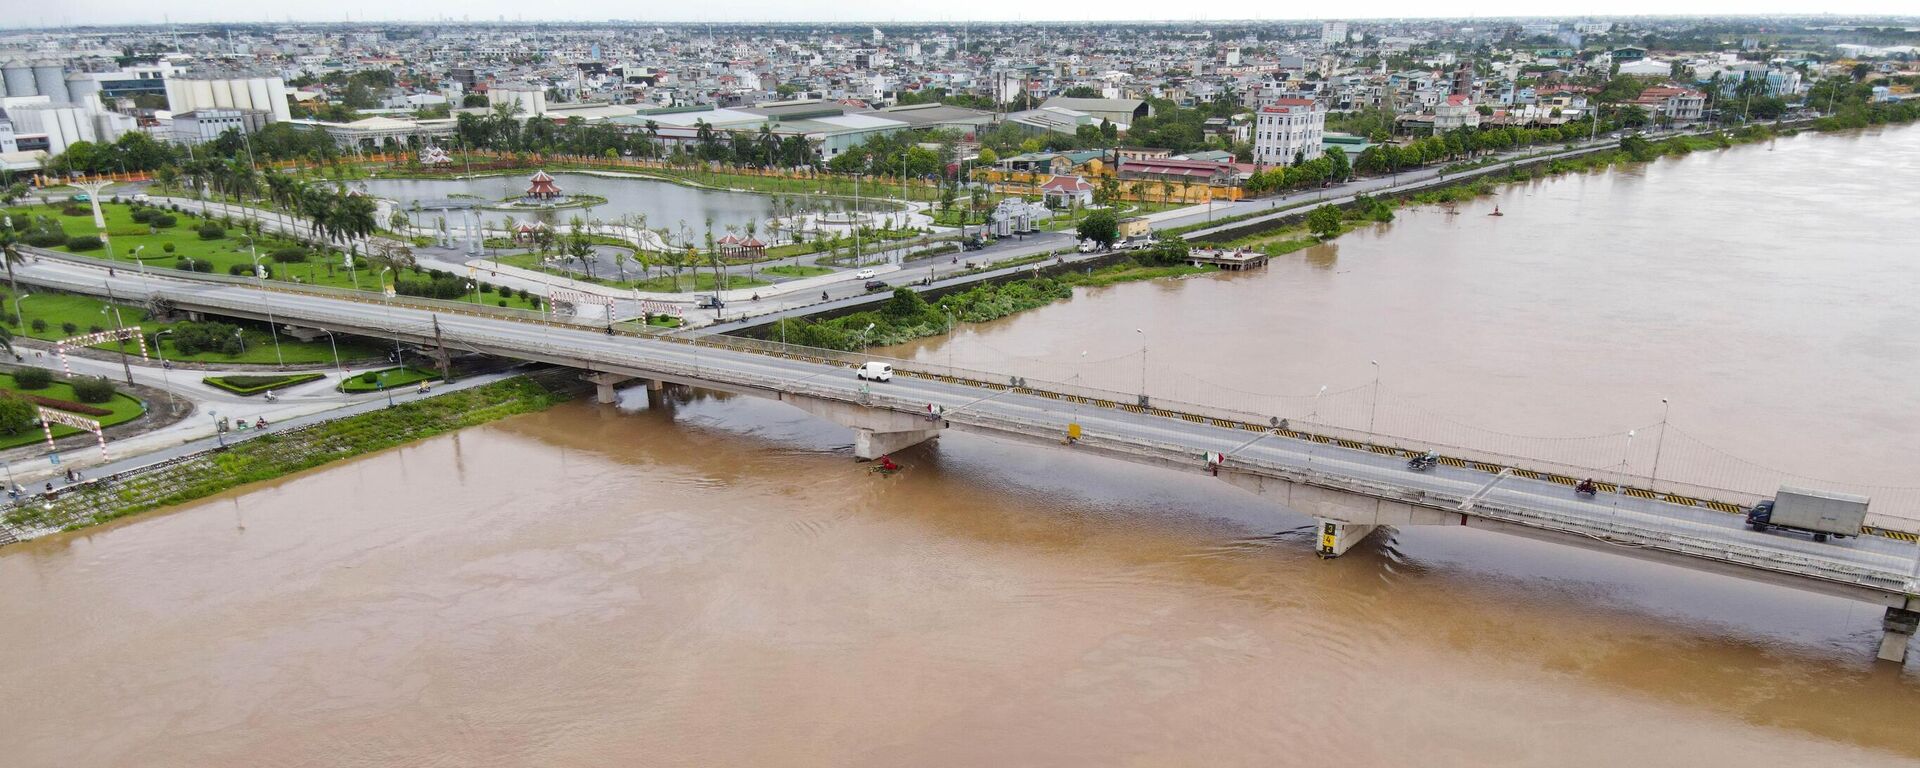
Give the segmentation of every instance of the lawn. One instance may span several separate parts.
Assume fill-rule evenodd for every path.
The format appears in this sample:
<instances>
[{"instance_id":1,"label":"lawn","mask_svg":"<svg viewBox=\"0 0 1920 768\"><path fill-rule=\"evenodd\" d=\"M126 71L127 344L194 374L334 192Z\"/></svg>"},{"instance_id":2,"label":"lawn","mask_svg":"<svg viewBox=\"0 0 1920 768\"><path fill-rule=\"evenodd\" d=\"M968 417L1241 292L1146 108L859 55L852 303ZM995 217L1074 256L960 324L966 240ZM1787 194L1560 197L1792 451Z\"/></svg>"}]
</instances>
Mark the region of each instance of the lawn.
<instances>
[{"instance_id":1,"label":"lawn","mask_svg":"<svg viewBox=\"0 0 1920 768\"><path fill-rule=\"evenodd\" d=\"M201 240L196 228L207 220L190 214L167 212L179 219L176 227L151 231L148 225L131 220L132 207L124 204L101 203L111 241L108 248L77 252L65 247L56 249L99 258L109 258L128 263L137 271L143 269L161 273L173 269L180 260L187 258L209 262L213 274L227 275L234 266L252 270L254 252L246 245L246 234L236 227L228 227L226 236L216 240ZM377 292L394 277L382 273L362 256L358 270L344 269L341 257L311 253L305 262L275 263L268 258L273 251L299 245L288 238L264 233L256 245L261 264L268 267L272 279L298 283ZM70 236L97 234L88 205L80 206L87 212L79 216L65 216L59 206L16 207L8 210L18 228L30 216L53 216ZM517 295L504 306L532 310L531 302ZM482 293L481 301L490 306L499 306L499 296ZM175 247L171 254L164 250L168 245ZM138 248L139 260L131 256Z\"/></svg>"},{"instance_id":2,"label":"lawn","mask_svg":"<svg viewBox=\"0 0 1920 768\"><path fill-rule=\"evenodd\" d=\"M759 268L759 273L791 278L801 278L828 274L834 271L830 268L810 265L779 265Z\"/></svg>"},{"instance_id":3,"label":"lawn","mask_svg":"<svg viewBox=\"0 0 1920 768\"><path fill-rule=\"evenodd\" d=\"M350 377L339 386L340 391L348 393L374 392L410 386L423 381L437 380L439 376L438 372L410 367L404 368L390 368L367 372Z\"/></svg>"},{"instance_id":4,"label":"lawn","mask_svg":"<svg viewBox=\"0 0 1920 768\"><path fill-rule=\"evenodd\" d=\"M495 258L499 263L599 285L635 289L650 292L705 291L713 289L715 276L704 267L698 270L690 269L683 272L678 282L679 288L674 287L675 281L672 275L656 275L643 279L621 280L599 276L589 278L583 273L573 271L542 262L537 255L531 253L504 254ZM769 281L749 277L741 273L746 267L730 264L726 289L750 288L771 285ZM761 268L761 272L772 268Z\"/></svg>"},{"instance_id":5,"label":"lawn","mask_svg":"<svg viewBox=\"0 0 1920 768\"><path fill-rule=\"evenodd\" d=\"M138 400L124 393L117 393L113 399L105 403L89 404L113 412L104 416L78 414L97 420L104 426L111 426L131 421L144 413L144 408ZM57 376L49 386L38 390L21 390L12 375L0 373L0 390L21 395L31 395L73 402L77 402L71 386L65 383ZM45 440L45 433L36 426L12 435L0 434L0 449L10 448ZM62 425L55 425L52 432L56 440L80 432L76 429Z\"/></svg>"},{"instance_id":6,"label":"lawn","mask_svg":"<svg viewBox=\"0 0 1920 768\"><path fill-rule=\"evenodd\" d=\"M19 305L23 322L14 328L15 334L45 341L56 341L76 335L114 328L116 318L105 300L74 294L37 293L23 296ZM203 351L190 355L180 355L169 337L159 339L166 359L184 362L273 364L277 362L272 336L264 325L258 323L232 322L242 329L245 350L232 356L216 351ZM326 338L305 343L283 334L280 338L280 353L288 364L333 363L333 351ZM378 343L354 337L342 337L338 339L340 360L362 359L384 355L386 350ZM128 326L138 326L151 336L177 325L147 320L144 308L118 303L119 321ZM0 292L0 301L8 315L14 309L10 293ZM116 342L106 342L93 348L117 352ZM138 354L138 343L127 342L128 354ZM75 330L70 334L64 327L70 323Z\"/></svg>"}]
</instances>

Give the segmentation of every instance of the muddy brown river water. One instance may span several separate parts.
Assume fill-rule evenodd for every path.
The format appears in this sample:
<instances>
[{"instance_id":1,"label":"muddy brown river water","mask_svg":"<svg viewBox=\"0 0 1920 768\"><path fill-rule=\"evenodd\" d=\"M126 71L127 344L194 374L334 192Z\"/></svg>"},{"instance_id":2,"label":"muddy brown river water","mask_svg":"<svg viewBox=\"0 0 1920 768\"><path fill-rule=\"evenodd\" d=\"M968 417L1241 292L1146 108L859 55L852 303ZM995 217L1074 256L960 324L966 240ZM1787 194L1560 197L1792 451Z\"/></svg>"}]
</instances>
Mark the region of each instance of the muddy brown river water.
<instances>
[{"instance_id":1,"label":"muddy brown river water","mask_svg":"<svg viewBox=\"0 0 1920 768\"><path fill-rule=\"evenodd\" d=\"M0 766L1206 765L1483 766L1909 765L1920 760L1920 679L1872 659L1880 611L1869 606L1472 530L1392 530L1335 562L1313 557L1306 520L1208 478L957 434L900 455L905 472L883 479L850 460L850 435L773 402L700 395L650 403L636 390L619 407L570 404L119 523L0 549ZM1888 483L1903 466L1891 452L1920 420L1915 392L1913 252L1875 216L1916 203L1914 186L1855 179L1849 167L1920 168L1920 128L1855 137L1809 137L1613 174L1514 187L1497 200L1507 217L1407 212L1390 228L1280 260L1264 274L1123 286L959 334L951 351L978 363L1091 349L1082 378L1139 376L1132 327L1151 324L1157 376L1195 375L1269 392L1369 381L1374 358L1397 387L1418 384L1431 410L1533 433L1657 420L1658 396L1675 398L1675 420L1707 442L1800 439L1802 448L1761 454ZM1768 318L1757 299L1810 295ZM1754 381L1765 370L1817 370L1840 371ZM1243 331L1187 333L1232 318ZM1640 241L1672 242L1664 255L1637 252ZM1701 242L1742 243L1704 257ZM1792 199L1805 214L1766 213ZM946 356L937 339L911 352Z\"/></svg>"}]
</instances>

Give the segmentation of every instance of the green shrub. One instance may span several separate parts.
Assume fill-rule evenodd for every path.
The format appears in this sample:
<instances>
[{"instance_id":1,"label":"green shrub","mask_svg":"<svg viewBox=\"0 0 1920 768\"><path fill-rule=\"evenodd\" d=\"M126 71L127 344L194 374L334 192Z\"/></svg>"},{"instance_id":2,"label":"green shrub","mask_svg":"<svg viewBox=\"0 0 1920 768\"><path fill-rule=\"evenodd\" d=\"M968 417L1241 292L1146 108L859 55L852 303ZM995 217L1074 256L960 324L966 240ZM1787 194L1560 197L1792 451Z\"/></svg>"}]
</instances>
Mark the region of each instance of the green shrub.
<instances>
[{"instance_id":1,"label":"green shrub","mask_svg":"<svg viewBox=\"0 0 1920 768\"><path fill-rule=\"evenodd\" d=\"M504 308L508 306L508 301L502 299L497 301L497 305Z\"/></svg>"},{"instance_id":2,"label":"green shrub","mask_svg":"<svg viewBox=\"0 0 1920 768\"><path fill-rule=\"evenodd\" d=\"M226 230L219 225L209 222L197 228L198 237L202 240L217 240L226 237Z\"/></svg>"},{"instance_id":3,"label":"green shrub","mask_svg":"<svg viewBox=\"0 0 1920 768\"><path fill-rule=\"evenodd\" d=\"M104 327L97 324L93 324L88 327L88 334L96 334L104 332Z\"/></svg>"},{"instance_id":4,"label":"green shrub","mask_svg":"<svg viewBox=\"0 0 1920 768\"><path fill-rule=\"evenodd\" d=\"M137 208L130 213L131 220L137 223L148 223L154 216L158 215L158 211L146 208Z\"/></svg>"},{"instance_id":5,"label":"green shrub","mask_svg":"<svg viewBox=\"0 0 1920 768\"><path fill-rule=\"evenodd\" d=\"M162 245L163 251L170 254L176 252L176 245L170 241Z\"/></svg>"},{"instance_id":6,"label":"green shrub","mask_svg":"<svg viewBox=\"0 0 1920 768\"><path fill-rule=\"evenodd\" d=\"M69 239L67 235L62 232L52 231L31 231L21 239L28 245L43 248L55 248L67 245Z\"/></svg>"},{"instance_id":7,"label":"green shrub","mask_svg":"<svg viewBox=\"0 0 1920 768\"><path fill-rule=\"evenodd\" d=\"M37 333L44 333L48 326L46 320L39 318L34 318L29 324L32 330Z\"/></svg>"},{"instance_id":8,"label":"green shrub","mask_svg":"<svg viewBox=\"0 0 1920 768\"><path fill-rule=\"evenodd\" d=\"M178 225L178 217L172 214L163 214L153 217L148 223L153 227L161 229L172 228Z\"/></svg>"},{"instance_id":9,"label":"green shrub","mask_svg":"<svg viewBox=\"0 0 1920 768\"><path fill-rule=\"evenodd\" d=\"M92 377L76 379L70 382L76 398L83 403L103 403L112 399L117 392L112 382L104 377Z\"/></svg>"},{"instance_id":10,"label":"green shrub","mask_svg":"<svg viewBox=\"0 0 1920 768\"><path fill-rule=\"evenodd\" d=\"M105 246L100 237L92 235L85 235L70 238L66 244L69 249L76 252L97 250Z\"/></svg>"},{"instance_id":11,"label":"green shrub","mask_svg":"<svg viewBox=\"0 0 1920 768\"><path fill-rule=\"evenodd\" d=\"M76 204L70 204L62 208L62 214L66 216L73 217L90 216L90 209Z\"/></svg>"},{"instance_id":12,"label":"green shrub","mask_svg":"<svg viewBox=\"0 0 1920 768\"><path fill-rule=\"evenodd\" d=\"M215 322L198 322L175 324L171 338L175 349L180 355L187 356L193 355L206 351L220 351L235 355L239 350L239 343L235 336L239 328L231 324Z\"/></svg>"},{"instance_id":13,"label":"green shrub","mask_svg":"<svg viewBox=\"0 0 1920 768\"><path fill-rule=\"evenodd\" d=\"M175 263L175 268L184 271L207 273L212 272L212 265L209 261L189 258L182 258Z\"/></svg>"},{"instance_id":14,"label":"green shrub","mask_svg":"<svg viewBox=\"0 0 1920 768\"><path fill-rule=\"evenodd\" d=\"M369 371L359 376L359 379L363 382L369 384L377 383L379 377L377 371Z\"/></svg>"},{"instance_id":15,"label":"green shrub","mask_svg":"<svg viewBox=\"0 0 1920 768\"><path fill-rule=\"evenodd\" d=\"M75 335L78 331L78 327L76 323L70 321L61 323L61 331L69 337Z\"/></svg>"},{"instance_id":16,"label":"green shrub","mask_svg":"<svg viewBox=\"0 0 1920 768\"><path fill-rule=\"evenodd\" d=\"M252 395L318 380L324 377L321 373L262 376L251 376L241 375L208 377L202 380L211 386L242 395Z\"/></svg>"},{"instance_id":17,"label":"green shrub","mask_svg":"<svg viewBox=\"0 0 1920 768\"><path fill-rule=\"evenodd\" d=\"M15 380L19 388L25 390L33 390L44 389L52 383L52 375L49 370L38 368L23 368L14 373Z\"/></svg>"},{"instance_id":18,"label":"green shrub","mask_svg":"<svg viewBox=\"0 0 1920 768\"><path fill-rule=\"evenodd\" d=\"M295 247L275 249L269 255L270 259L277 263L302 263L308 260L310 252L303 248Z\"/></svg>"}]
</instances>

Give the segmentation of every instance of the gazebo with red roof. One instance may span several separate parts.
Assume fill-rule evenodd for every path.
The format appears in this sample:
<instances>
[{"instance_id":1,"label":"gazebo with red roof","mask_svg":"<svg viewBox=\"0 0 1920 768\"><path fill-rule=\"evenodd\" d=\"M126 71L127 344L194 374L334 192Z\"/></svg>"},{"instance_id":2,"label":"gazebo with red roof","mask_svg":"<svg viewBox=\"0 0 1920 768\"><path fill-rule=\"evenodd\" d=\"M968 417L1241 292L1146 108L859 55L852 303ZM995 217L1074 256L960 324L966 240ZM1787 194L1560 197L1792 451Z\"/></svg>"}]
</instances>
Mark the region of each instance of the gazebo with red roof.
<instances>
[{"instance_id":1,"label":"gazebo with red roof","mask_svg":"<svg viewBox=\"0 0 1920 768\"><path fill-rule=\"evenodd\" d=\"M535 173L530 180L530 185L524 194L523 199L543 201L552 201L563 197L564 195L552 176L542 170Z\"/></svg>"}]
</instances>

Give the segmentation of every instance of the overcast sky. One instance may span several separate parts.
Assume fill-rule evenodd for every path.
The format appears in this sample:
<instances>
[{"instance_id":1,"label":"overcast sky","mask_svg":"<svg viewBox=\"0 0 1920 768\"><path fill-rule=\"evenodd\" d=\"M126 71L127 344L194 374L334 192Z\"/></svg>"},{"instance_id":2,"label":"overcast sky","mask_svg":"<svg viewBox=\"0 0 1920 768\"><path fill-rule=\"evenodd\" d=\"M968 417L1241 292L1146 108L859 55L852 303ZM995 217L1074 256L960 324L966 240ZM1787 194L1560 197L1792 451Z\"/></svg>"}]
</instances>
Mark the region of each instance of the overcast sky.
<instances>
[{"instance_id":1,"label":"overcast sky","mask_svg":"<svg viewBox=\"0 0 1920 768\"><path fill-rule=\"evenodd\" d=\"M1265 0L1220 0L1198 3L1174 3L1163 0L1054 0L1040 4L1026 0L975 0L957 3L913 3L896 0L837 0L833 2L795 2L779 0L720 0L716 2L681 2L609 3L602 0L407 0L319 2L240 0L181 0L173 3L142 0L67 0L51 3L10 0L5 27L79 24L161 22L163 12L172 22L218 22L469 19L476 21L641 19L667 21L876 21L1233 19L1369 18L1451 15L1494 16L1534 16L1548 10L1576 11L1576 6L1543 4L1533 0L1473 0L1449 4L1408 0L1352 0L1348 2L1280 4ZM1915 14L1920 5L1912 0L1615 0L1591 6L1593 11L1610 15L1659 14L1692 15L1735 14Z\"/></svg>"}]
</instances>

